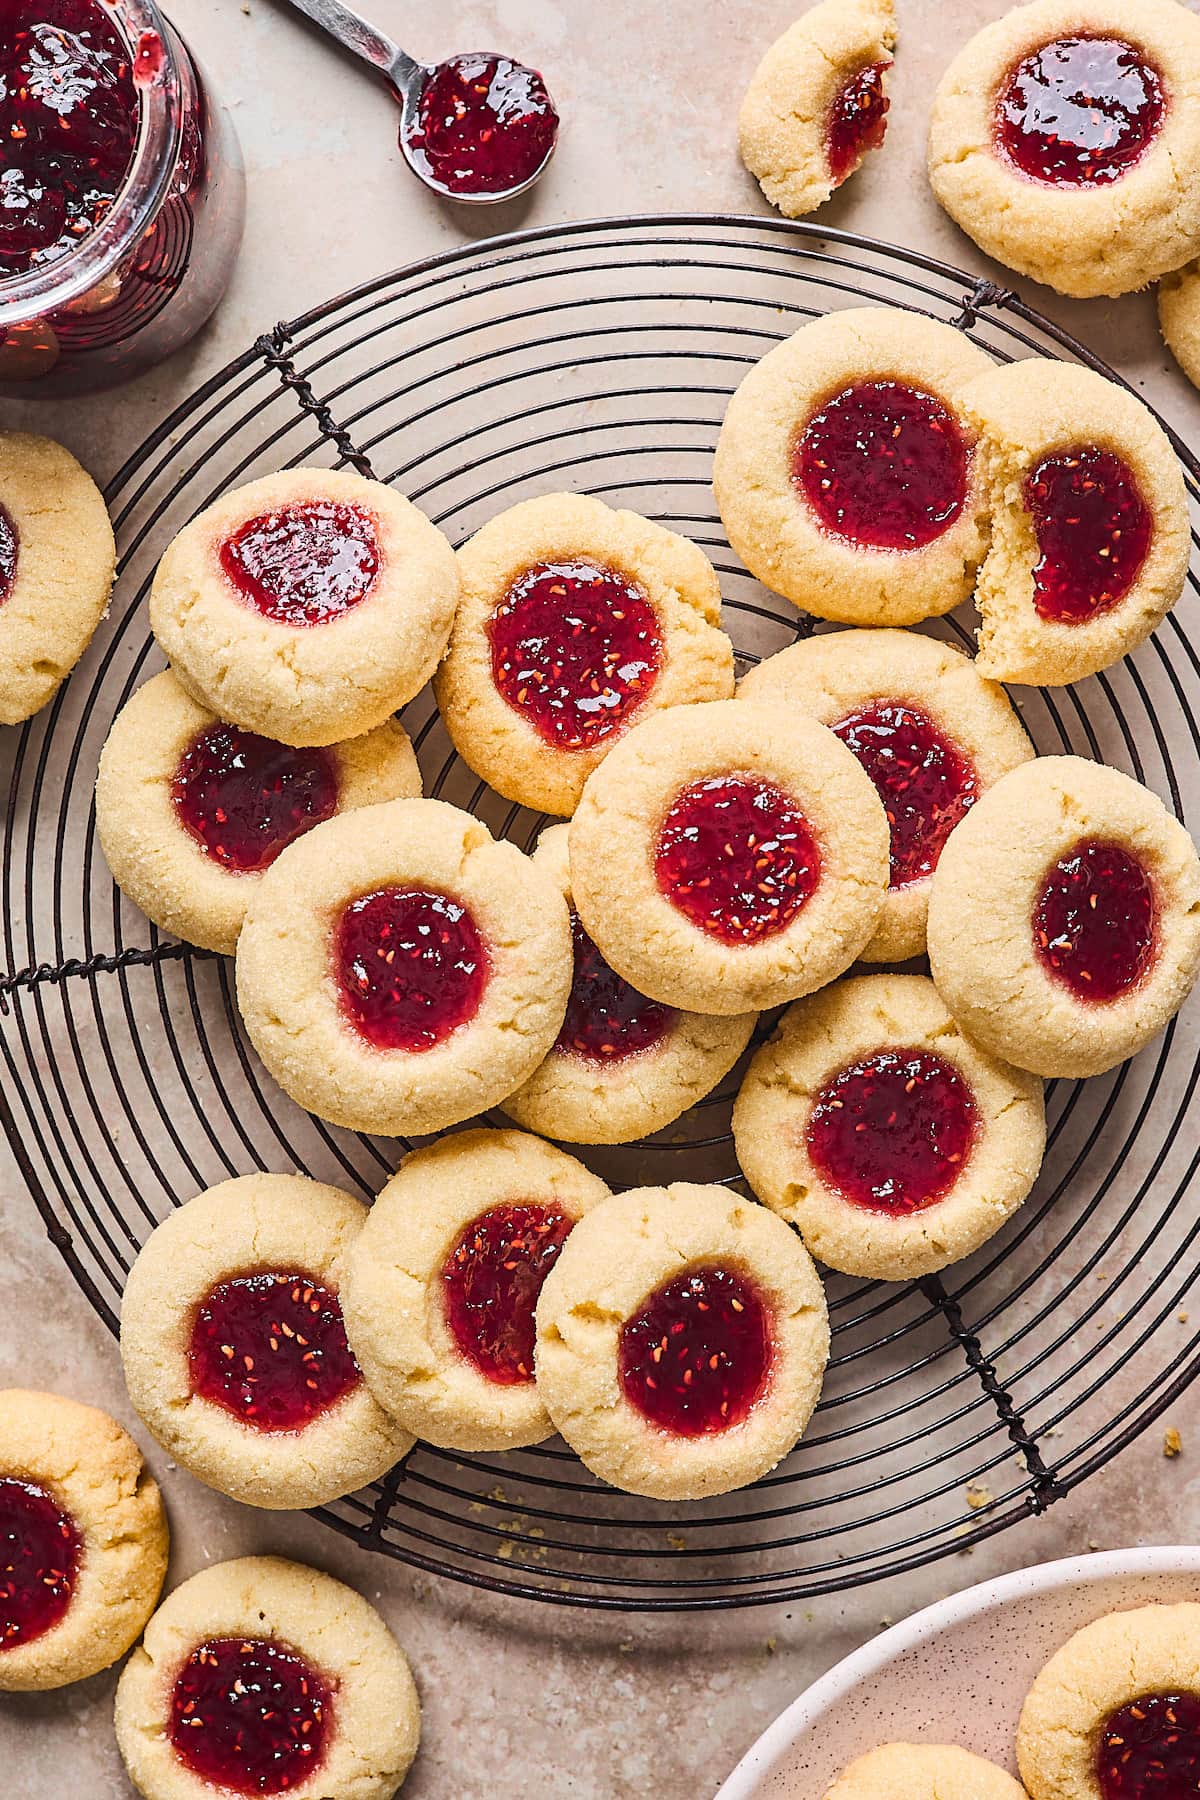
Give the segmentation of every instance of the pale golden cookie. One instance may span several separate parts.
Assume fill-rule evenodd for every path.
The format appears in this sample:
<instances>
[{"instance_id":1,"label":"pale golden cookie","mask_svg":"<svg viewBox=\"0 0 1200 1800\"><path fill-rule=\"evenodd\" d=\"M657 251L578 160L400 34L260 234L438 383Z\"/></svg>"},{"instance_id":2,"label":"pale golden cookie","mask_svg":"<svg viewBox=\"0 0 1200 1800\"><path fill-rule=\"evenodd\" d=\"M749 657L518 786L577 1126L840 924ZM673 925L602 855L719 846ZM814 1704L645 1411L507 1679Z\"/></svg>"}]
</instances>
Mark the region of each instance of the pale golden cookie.
<instances>
[{"instance_id":1,"label":"pale golden cookie","mask_svg":"<svg viewBox=\"0 0 1200 1800\"><path fill-rule=\"evenodd\" d=\"M640 991L661 1002L699 1012L730 1015L783 1003L824 985L854 962L878 926L888 879L888 824L873 783L831 731L780 706L734 701L671 710L633 729L590 779L569 831L571 889L582 923L611 966Z\"/></svg>"},{"instance_id":2,"label":"pale golden cookie","mask_svg":"<svg viewBox=\"0 0 1200 1800\"><path fill-rule=\"evenodd\" d=\"M121 1308L121 1352L130 1398L148 1428L174 1459L204 1483L246 1504L272 1508L304 1508L323 1504L381 1477L412 1447L412 1438L389 1418L358 1374L346 1344L340 1299L350 1248L368 1216L366 1207L346 1193L301 1176L259 1173L224 1181L176 1210L152 1232L130 1271ZM209 1396L214 1363L220 1372L217 1399ZM311 1405L302 1404L306 1387L314 1393Z\"/></svg>"},{"instance_id":3,"label":"pale golden cookie","mask_svg":"<svg viewBox=\"0 0 1200 1800\"><path fill-rule=\"evenodd\" d=\"M817 1403L830 1346L825 1296L810 1257L794 1233L770 1212L720 1187L676 1183L667 1188L640 1188L605 1200L577 1224L542 1289L537 1311L536 1367L539 1392L558 1431L594 1473L621 1489L659 1499L696 1499L743 1487L765 1475L796 1445ZM677 1427L682 1406L687 1430Z\"/></svg>"},{"instance_id":4,"label":"pale golden cookie","mask_svg":"<svg viewBox=\"0 0 1200 1800\"><path fill-rule=\"evenodd\" d=\"M433 673L448 638L460 589L454 553L442 533L404 497L385 485L344 470L293 469L262 478L223 496L181 530L159 563L149 602L152 630L183 686L213 711L243 728L295 746L332 744L369 732L415 695ZM246 531L252 534L230 562ZM257 588L262 604L247 596Z\"/></svg>"},{"instance_id":5,"label":"pale golden cookie","mask_svg":"<svg viewBox=\"0 0 1200 1800\"><path fill-rule=\"evenodd\" d=\"M561 1024L572 976L571 934L565 901L553 881L510 843L494 841L481 822L441 801L400 800L347 813L316 827L286 849L264 874L251 901L237 948L237 993L247 1032L268 1070L295 1101L332 1123L387 1136L437 1131L501 1102L527 1079L551 1048Z\"/></svg>"},{"instance_id":6,"label":"pale golden cookie","mask_svg":"<svg viewBox=\"0 0 1200 1800\"><path fill-rule=\"evenodd\" d=\"M886 120L887 74L896 40L894 0L820 0L769 47L750 82L738 115L739 151L748 170L757 177L765 197L787 217L800 217L821 205L881 141ZM860 80L874 75L864 89Z\"/></svg>"},{"instance_id":7,"label":"pale golden cookie","mask_svg":"<svg viewBox=\"0 0 1200 1800\"><path fill-rule=\"evenodd\" d=\"M1189 836L1156 796L1119 771L1076 757L1043 757L1001 778L951 835L932 880L927 941L933 980L962 1029L993 1054L1044 1076L1081 1077L1101 1073L1132 1055L1157 1035L1185 1000L1200 967L1200 859Z\"/></svg>"},{"instance_id":8,"label":"pale golden cookie","mask_svg":"<svg viewBox=\"0 0 1200 1800\"><path fill-rule=\"evenodd\" d=\"M841 981L787 1009L776 1033L756 1054L735 1104L733 1126L737 1159L755 1195L799 1230L812 1255L835 1270L872 1279L909 1280L934 1272L972 1253L993 1236L1027 1196L1041 1168L1046 1132L1041 1080L998 1061L964 1037L928 978L882 974Z\"/></svg>"},{"instance_id":9,"label":"pale golden cookie","mask_svg":"<svg viewBox=\"0 0 1200 1800\"><path fill-rule=\"evenodd\" d=\"M357 807L421 795L421 776L406 732L393 718L361 737L323 749L298 750L226 725L188 694L169 670L147 681L118 713L101 753L96 792L96 831L109 868L124 894L163 930L218 953L233 955L247 905L273 853L314 823ZM240 796L250 812L238 845L230 847L212 809ZM234 770L248 765L258 776L257 804L251 800L250 776L239 782ZM201 820L202 835L185 822L185 816Z\"/></svg>"},{"instance_id":10,"label":"pale golden cookie","mask_svg":"<svg viewBox=\"0 0 1200 1800\"><path fill-rule=\"evenodd\" d=\"M844 1770L826 1796L826 1800L1027 1800L1019 1783L991 1762L956 1746L915 1744L887 1744L855 1760Z\"/></svg>"},{"instance_id":11,"label":"pale golden cookie","mask_svg":"<svg viewBox=\"0 0 1200 1800\"><path fill-rule=\"evenodd\" d=\"M116 553L112 527L102 495L91 477L62 445L50 439L19 432L0 432L0 724L18 724L45 706L84 653L107 606L113 580Z\"/></svg>"},{"instance_id":12,"label":"pale golden cookie","mask_svg":"<svg viewBox=\"0 0 1200 1800\"><path fill-rule=\"evenodd\" d=\"M117 1687L115 1733L129 1776L144 1800L206 1800L229 1790L197 1774L194 1763L220 1746L209 1706L185 1710L195 1685L208 1697L220 1680L221 1718L254 1743L263 1708L253 1660L247 1681L235 1689L241 1658L268 1656L267 1679L285 1656L297 1738L309 1749L309 1765L288 1755L288 1800L389 1800L399 1790L416 1754L420 1733L420 1703L406 1657L379 1613L357 1592L312 1567L272 1557L247 1557L207 1567L175 1589L153 1616ZM192 1732L175 1722L199 1714L204 1721ZM195 1654L201 1650L216 1662L207 1670ZM235 1754L227 1746L223 1769L231 1772ZM274 1757L265 1763L277 1778L282 1764Z\"/></svg>"},{"instance_id":13,"label":"pale golden cookie","mask_svg":"<svg viewBox=\"0 0 1200 1800\"><path fill-rule=\"evenodd\" d=\"M579 1144L627 1143L662 1129L711 1092L731 1069L748 1044L758 1016L753 1012L727 1017L678 1010L645 998L615 973L592 942L577 915L571 915L575 944L574 979L563 1025L551 1052L527 1082L504 1102L504 1111L519 1125L548 1137ZM556 825L542 832L534 853L534 862L553 876L571 906L567 825Z\"/></svg>"},{"instance_id":14,"label":"pale golden cookie","mask_svg":"<svg viewBox=\"0 0 1200 1800\"><path fill-rule=\"evenodd\" d=\"M902 309L870 307L831 313L805 325L764 357L744 379L727 407L714 462L714 493L730 543L754 575L802 609L824 619L869 626L904 625L947 612L969 596L986 547L985 504L973 453L973 434L960 404L964 385L993 365L960 330ZM937 451L934 505L927 513L914 482L929 471L931 451ZM915 409L914 436L892 421L896 406ZM882 410L866 437L856 422L861 405ZM823 452L830 431L854 447L833 458ZM815 484L823 515L794 471L798 462ZM853 516L840 503L851 477L859 502Z\"/></svg>"},{"instance_id":15,"label":"pale golden cookie","mask_svg":"<svg viewBox=\"0 0 1200 1800\"><path fill-rule=\"evenodd\" d=\"M1128 1781L1130 1794L1182 1794L1188 1789L1165 1778L1155 1755L1183 1730L1194 1770L1200 1748L1200 1604L1152 1605L1106 1615L1080 1630L1050 1659L1035 1681L1024 1704L1018 1729L1017 1752L1021 1774L1032 1800L1100 1800L1103 1792L1098 1776L1101 1759ZM1183 1697L1188 1716L1181 1721L1164 1702L1170 1697ZM1113 1718L1138 1701L1140 1718Z\"/></svg>"},{"instance_id":16,"label":"pale golden cookie","mask_svg":"<svg viewBox=\"0 0 1200 1800\"><path fill-rule=\"evenodd\" d=\"M117 1422L103 1412L53 1394L9 1388L0 1392L0 1500L4 1514L10 1579L0 1583L0 1690L49 1690L96 1674L120 1658L139 1635L157 1599L167 1567L168 1531L158 1487L145 1468L139 1447ZM38 1588L50 1589L49 1602Z\"/></svg>"},{"instance_id":17,"label":"pale golden cookie","mask_svg":"<svg viewBox=\"0 0 1200 1800\"><path fill-rule=\"evenodd\" d=\"M350 1258L345 1311L351 1343L373 1391L392 1414L417 1436L439 1446L469 1452L504 1449L539 1442L554 1432L533 1379L534 1308L541 1284L576 1220L610 1193L605 1183L574 1159L537 1138L512 1130L475 1130L443 1139L410 1154L382 1191Z\"/></svg>"},{"instance_id":18,"label":"pale golden cookie","mask_svg":"<svg viewBox=\"0 0 1200 1800\"><path fill-rule=\"evenodd\" d=\"M1193 386L1200 386L1200 259L1163 278L1157 290L1157 308L1160 327L1165 343Z\"/></svg>"},{"instance_id":19,"label":"pale golden cookie","mask_svg":"<svg viewBox=\"0 0 1200 1800\"><path fill-rule=\"evenodd\" d=\"M1127 389L1082 366L1032 357L997 369L969 385L964 400L979 428L981 469L992 499L992 540L975 592L981 617L977 670L991 679L1035 685L1063 685L1097 672L1130 652L1154 630L1183 592L1192 545L1183 472L1164 432L1147 408Z\"/></svg>"},{"instance_id":20,"label":"pale golden cookie","mask_svg":"<svg viewBox=\"0 0 1200 1800\"><path fill-rule=\"evenodd\" d=\"M1072 296L1117 295L1143 287L1193 257L1200 246L1200 19L1175 0L1034 0L984 27L956 56L936 88L927 151L934 193L947 212L988 256ZM1078 45L1081 40L1115 40L1142 57L1150 73L1144 79L1128 66L1112 71L1118 93L1129 93L1132 111L1114 110L1107 89L1090 103L1087 53L1055 51L1036 69L1024 62L1053 44ZM1039 85L1039 113L1048 120L1045 133L1023 141L1024 168L1005 147L998 131L1002 108L1021 112L1029 74L1022 75L1015 95L1009 85L1020 65L1036 75L1049 68L1051 86ZM1085 182L1063 180L1059 165L1066 160L1093 173ZM1098 162L1089 147L1115 141L1116 152Z\"/></svg>"},{"instance_id":21,"label":"pale golden cookie","mask_svg":"<svg viewBox=\"0 0 1200 1800\"><path fill-rule=\"evenodd\" d=\"M891 827L891 882L880 923L860 959L870 962L902 961L923 954L930 878L946 834L994 781L1035 754L1004 689L980 676L977 665L951 646L910 631L851 631L815 635L783 650L749 671L739 685L738 698L784 704L831 727L855 752L876 783Z\"/></svg>"},{"instance_id":22,"label":"pale golden cookie","mask_svg":"<svg viewBox=\"0 0 1200 1800\"><path fill-rule=\"evenodd\" d=\"M585 780L630 724L673 704L728 697L733 691L733 650L720 625L721 596L716 574L704 553L688 540L628 510L617 511L590 495L552 494L521 502L491 519L457 553L463 591L447 653L434 679L437 702L448 731L462 759L496 791L524 806L567 816L575 810Z\"/></svg>"}]
</instances>

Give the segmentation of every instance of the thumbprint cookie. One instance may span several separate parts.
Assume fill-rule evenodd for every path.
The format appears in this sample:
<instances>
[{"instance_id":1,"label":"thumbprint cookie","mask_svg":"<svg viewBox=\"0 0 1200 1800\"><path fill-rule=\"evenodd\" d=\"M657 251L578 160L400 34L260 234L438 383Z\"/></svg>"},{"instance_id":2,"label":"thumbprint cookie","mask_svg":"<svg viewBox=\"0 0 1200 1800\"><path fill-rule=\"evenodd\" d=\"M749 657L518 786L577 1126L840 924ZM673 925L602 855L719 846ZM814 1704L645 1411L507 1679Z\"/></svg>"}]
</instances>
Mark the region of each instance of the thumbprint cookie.
<instances>
[{"instance_id":1,"label":"thumbprint cookie","mask_svg":"<svg viewBox=\"0 0 1200 1800\"><path fill-rule=\"evenodd\" d=\"M225 495L184 527L159 563L150 598L151 627L180 681L195 698L232 724L294 746L327 745L364 734L413 697L430 677L447 643L459 594L458 566L446 537L400 493L351 472L311 468L270 475Z\"/></svg>"},{"instance_id":2,"label":"thumbprint cookie","mask_svg":"<svg viewBox=\"0 0 1200 1800\"><path fill-rule=\"evenodd\" d=\"M1193 260L1183 268L1165 277L1157 288L1157 306L1160 329L1166 345L1193 386L1200 387L1200 260Z\"/></svg>"},{"instance_id":3,"label":"thumbprint cookie","mask_svg":"<svg viewBox=\"0 0 1200 1800\"><path fill-rule=\"evenodd\" d=\"M309 829L340 812L392 799L419 797L422 783L410 742L398 721L391 719L361 737L333 746L296 748L226 723L191 697L168 670L142 686L117 715L101 754L96 792L96 830L111 873L124 894L163 930L218 953L232 955L248 903L261 875L284 848Z\"/></svg>"},{"instance_id":4,"label":"thumbprint cookie","mask_svg":"<svg viewBox=\"0 0 1200 1800\"><path fill-rule=\"evenodd\" d=\"M1002 687L981 677L976 664L950 646L913 632L852 630L814 636L785 649L749 671L738 687L739 698L789 707L828 726L850 748L873 781L886 812L890 831L890 883L880 923L861 956L865 961L897 962L923 954L930 879L947 838L977 799L997 778L1034 756L1034 750Z\"/></svg>"},{"instance_id":5,"label":"thumbprint cookie","mask_svg":"<svg viewBox=\"0 0 1200 1800\"><path fill-rule=\"evenodd\" d=\"M1024 1790L1016 1780L989 1761L956 1746L896 1743L883 1746L858 1758L845 1769L826 1796L826 1800L1027 1800Z\"/></svg>"},{"instance_id":6,"label":"thumbprint cookie","mask_svg":"<svg viewBox=\"0 0 1200 1800\"><path fill-rule=\"evenodd\" d=\"M457 554L463 590L447 654L434 680L438 706L462 760L501 794L528 807L564 816L573 813L587 777L631 723L674 704L729 697L733 690L733 651L719 625L721 600L716 574L703 552L688 540L636 514L583 495L553 494L522 502L490 520Z\"/></svg>"}]
</instances>

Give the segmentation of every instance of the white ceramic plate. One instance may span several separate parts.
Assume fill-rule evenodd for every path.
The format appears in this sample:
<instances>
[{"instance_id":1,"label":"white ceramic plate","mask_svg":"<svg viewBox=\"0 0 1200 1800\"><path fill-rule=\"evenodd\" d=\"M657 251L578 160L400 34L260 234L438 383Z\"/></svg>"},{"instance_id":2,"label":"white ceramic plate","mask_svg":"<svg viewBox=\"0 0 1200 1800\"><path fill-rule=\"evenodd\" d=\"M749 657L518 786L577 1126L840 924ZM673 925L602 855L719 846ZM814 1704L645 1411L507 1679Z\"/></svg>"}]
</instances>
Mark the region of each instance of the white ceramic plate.
<instances>
[{"instance_id":1,"label":"white ceramic plate","mask_svg":"<svg viewBox=\"0 0 1200 1800\"><path fill-rule=\"evenodd\" d=\"M1007 1575L949 1597L910 1617L849 1656L798 1698L759 1739L721 1789L716 1800L821 1800L839 1771L856 1756L889 1741L953 1742L987 1757L1015 1775L1014 1735L1023 1698L1044 1661L1077 1629L1108 1612L1148 1604L1200 1599L1200 1547L1153 1547L1065 1559Z\"/></svg>"}]
</instances>

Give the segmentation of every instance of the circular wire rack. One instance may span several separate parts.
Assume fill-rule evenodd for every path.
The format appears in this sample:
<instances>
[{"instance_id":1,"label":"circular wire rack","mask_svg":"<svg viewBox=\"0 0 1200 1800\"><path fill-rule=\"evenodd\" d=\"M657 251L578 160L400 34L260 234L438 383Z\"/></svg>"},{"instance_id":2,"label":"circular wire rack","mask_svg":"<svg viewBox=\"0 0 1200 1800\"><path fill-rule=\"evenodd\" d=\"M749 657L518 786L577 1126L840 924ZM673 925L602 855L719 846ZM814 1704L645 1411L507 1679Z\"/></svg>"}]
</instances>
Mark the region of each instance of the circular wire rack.
<instances>
[{"instance_id":1,"label":"circular wire rack","mask_svg":"<svg viewBox=\"0 0 1200 1800\"><path fill-rule=\"evenodd\" d=\"M854 304L902 306L956 326L999 362L1036 353L1105 366L1008 291L906 250L811 226L710 215L599 222L527 232L452 252L366 284L265 335L166 418L109 485L121 565L111 616L57 700L0 749L8 764L0 999L0 1119L49 1232L96 1311L115 1332L123 1283L141 1243L167 1212L213 1182L255 1169L297 1170L371 1197L406 1146L331 1129L290 1104L261 1069L239 1026L229 962L164 939L116 891L96 847L92 791L99 750L118 709L159 664L144 605L156 561L182 525L229 487L294 464L350 466L405 490L458 544L499 509L536 493L573 488L643 512L698 541L717 565L740 669L817 627L751 579L729 550L709 492L712 451L728 396L754 361L809 318ZM1031 1200L987 1247L941 1277L890 1285L827 1275L834 1346L822 1403L803 1444L770 1476L744 1492L682 1507L642 1501L604 1488L557 1442L500 1456L464 1456L420 1444L383 1482L316 1515L363 1546L459 1581L543 1601L617 1609L688 1610L799 1599L879 1579L947 1555L1048 1507L1135 1438L1200 1370L1200 1217L1187 1195L1200 1155L1189 1115L1198 1069L1182 1020L1139 1057L1100 1079L1050 1084L1048 1158ZM1173 615L1130 660L1070 689L1014 693L1038 751L1100 757L1150 785L1186 823L1200 812L1200 567L1195 540L1188 591ZM583 1156L615 1186L682 1178L737 1182L728 1123L738 1072L713 1097L655 1139ZM525 848L546 821L498 799L456 759L426 693L405 711L430 794L461 804ZM954 617L927 628L970 646L970 620ZM1200 466L1176 438L1195 515Z\"/></svg>"}]
</instances>

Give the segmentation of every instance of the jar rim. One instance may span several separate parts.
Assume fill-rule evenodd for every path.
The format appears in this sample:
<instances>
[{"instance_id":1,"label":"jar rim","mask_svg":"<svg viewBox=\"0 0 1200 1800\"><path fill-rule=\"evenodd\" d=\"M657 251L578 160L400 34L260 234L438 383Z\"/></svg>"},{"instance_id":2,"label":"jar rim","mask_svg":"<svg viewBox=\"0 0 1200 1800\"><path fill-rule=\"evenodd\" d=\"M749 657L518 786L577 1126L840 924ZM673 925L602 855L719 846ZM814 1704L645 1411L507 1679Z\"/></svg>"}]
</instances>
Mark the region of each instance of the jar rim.
<instances>
[{"instance_id":1,"label":"jar rim","mask_svg":"<svg viewBox=\"0 0 1200 1800\"><path fill-rule=\"evenodd\" d=\"M0 330L40 317L72 303L95 288L126 256L161 205L175 173L183 132L183 103L179 41L154 0L97 0L118 28L135 63L141 35L152 32L162 45L162 64L149 81L137 83L140 98L138 139L124 181L107 214L77 247L49 263L11 276L0 276Z\"/></svg>"}]
</instances>

